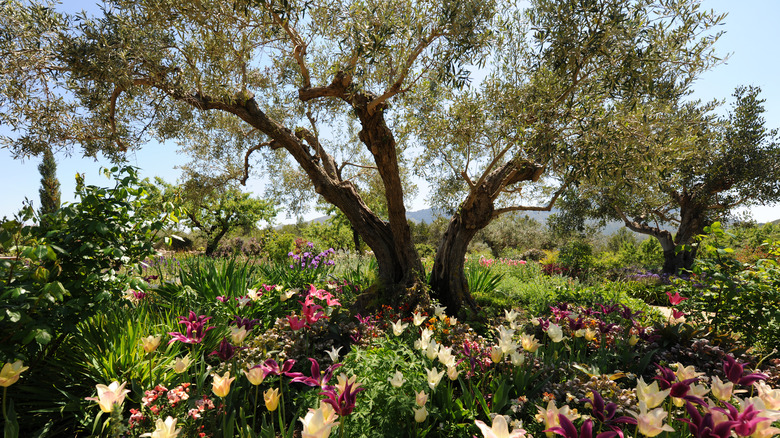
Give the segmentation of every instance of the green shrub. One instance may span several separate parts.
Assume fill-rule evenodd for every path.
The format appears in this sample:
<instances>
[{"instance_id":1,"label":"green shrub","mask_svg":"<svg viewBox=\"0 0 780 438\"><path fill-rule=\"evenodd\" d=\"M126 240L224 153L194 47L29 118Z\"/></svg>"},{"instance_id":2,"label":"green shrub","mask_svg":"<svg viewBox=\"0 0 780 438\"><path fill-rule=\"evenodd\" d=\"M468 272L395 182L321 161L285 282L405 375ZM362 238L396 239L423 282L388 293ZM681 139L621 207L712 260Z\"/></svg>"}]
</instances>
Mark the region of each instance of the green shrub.
<instances>
[{"instance_id":1,"label":"green shrub","mask_svg":"<svg viewBox=\"0 0 780 438\"><path fill-rule=\"evenodd\" d=\"M593 264L593 248L589 243L579 240L572 240L560 248L558 256L558 263L573 273L580 274L584 274L592 268Z\"/></svg>"},{"instance_id":2,"label":"green shrub","mask_svg":"<svg viewBox=\"0 0 780 438\"><path fill-rule=\"evenodd\" d=\"M547 255L543 250L534 248L526 251L522 254L521 258L522 260L538 262L544 259Z\"/></svg>"},{"instance_id":3,"label":"green shrub","mask_svg":"<svg viewBox=\"0 0 780 438\"><path fill-rule=\"evenodd\" d=\"M689 279L674 279L674 290L689 299L683 305L688 317L692 321L709 325L714 332L735 334L741 337L743 342L750 347L756 345L770 350L780 344L780 268L777 263L780 258L780 242L767 243L769 257L758 261L754 264L744 264L733 257L734 250L721 244L727 235L718 222L704 229L709 235L703 243L702 250L693 270L693 276Z\"/></svg>"},{"instance_id":4,"label":"green shrub","mask_svg":"<svg viewBox=\"0 0 780 438\"><path fill-rule=\"evenodd\" d=\"M279 234L275 232L270 232L264 236L263 243L263 251L270 260L279 263L283 263L287 261L290 252L293 251L296 238L295 235L287 233Z\"/></svg>"},{"instance_id":5,"label":"green shrub","mask_svg":"<svg viewBox=\"0 0 780 438\"><path fill-rule=\"evenodd\" d=\"M9 334L0 347L0 356L6 359L17 357L41 359L54 352L64 338L73 331L78 323L101 311L113 300L117 299L129 288L141 287L140 282L127 275L140 271L137 263L154 253L153 244L169 216L175 218L176 209L170 204L159 205L147 202L147 194L139 185L136 168L130 167L103 169L103 174L114 179L114 188L86 186L77 178L77 201L41 218L46 227L36 226L33 212L27 207L17 220L5 221L0 226L0 253L12 254L16 258L3 260L0 264L0 297L5 305L0 318L0 332Z\"/></svg>"}]
</instances>

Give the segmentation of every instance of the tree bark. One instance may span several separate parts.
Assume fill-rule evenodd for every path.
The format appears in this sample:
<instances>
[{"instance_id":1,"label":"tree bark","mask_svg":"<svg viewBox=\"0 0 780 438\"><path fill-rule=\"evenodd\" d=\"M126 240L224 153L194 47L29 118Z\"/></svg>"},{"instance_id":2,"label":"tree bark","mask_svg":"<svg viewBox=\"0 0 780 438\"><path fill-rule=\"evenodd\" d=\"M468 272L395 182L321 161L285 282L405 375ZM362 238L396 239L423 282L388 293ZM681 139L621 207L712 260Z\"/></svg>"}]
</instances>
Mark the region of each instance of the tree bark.
<instances>
[{"instance_id":1,"label":"tree bark","mask_svg":"<svg viewBox=\"0 0 780 438\"><path fill-rule=\"evenodd\" d=\"M259 106L254 96L238 95L231 101L212 99L209 95L184 93L180 90L165 90L176 99L202 110L220 110L233 114L270 138L266 145L273 149L283 148L307 175L314 188L325 200L341 210L356 232L374 253L378 263L380 287L386 293L380 299L397 305L403 298L402 290L418 284L423 272L422 264L414 248L403 202L403 188L401 183L394 137L384 120L384 103L369 111L368 107L375 96L353 90L350 77L342 72L338 72L331 83L323 87L308 87L299 89L299 99L303 102L320 98L338 98L349 104L359 118L362 128L358 136L373 156L383 182L390 221L385 222L367 206L351 181L342 179L334 158L323 149L314 135L300 127L294 132L268 116Z\"/></svg>"},{"instance_id":2,"label":"tree bark","mask_svg":"<svg viewBox=\"0 0 780 438\"><path fill-rule=\"evenodd\" d=\"M449 314L456 315L465 306L475 311L476 304L469 290L464 269L465 257L469 244L478 231L486 227L499 213L493 204L503 189L522 181L537 181L544 170L543 166L527 161L511 160L483 178L473 187L450 221L447 229L441 239L435 257L430 280L431 289L442 304L446 306Z\"/></svg>"},{"instance_id":3,"label":"tree bark","mask_svg":"<svg viewBox=\"0 0 780 438\"><path fill-rule=\"evenodd\" d=\"M633 231L655 237L661 245L664 259L662 273L676 275L682 271L691 269L697 253L697 247L691 245L695 237L703 232L706 222L706 216L707 206L697 203L693 195L684 190L681 194L675 193L671 194L680 208L680 222L675 236L668 231L660 228L651 226L640 217L630 221L623 212L618 210L618 214L622 217L626 226Z\"/></svg>"},{"instance_id":4,"label":"tree bark","mask_svg":"<svg viewBox=\"0 0 780 438\"><path fill-rule=\"evenodd\" d=\"M707 211L707 207L696 203L690 196L684 196L680 201L680 223L673 242L674 246L670 252L664 247L664 265L661 272L676 275L685 270L691 270L697 253L697 246L692 246L691 244L696 236L702 233L706 224L705 212Z\"/></svg>"}]
</instances>

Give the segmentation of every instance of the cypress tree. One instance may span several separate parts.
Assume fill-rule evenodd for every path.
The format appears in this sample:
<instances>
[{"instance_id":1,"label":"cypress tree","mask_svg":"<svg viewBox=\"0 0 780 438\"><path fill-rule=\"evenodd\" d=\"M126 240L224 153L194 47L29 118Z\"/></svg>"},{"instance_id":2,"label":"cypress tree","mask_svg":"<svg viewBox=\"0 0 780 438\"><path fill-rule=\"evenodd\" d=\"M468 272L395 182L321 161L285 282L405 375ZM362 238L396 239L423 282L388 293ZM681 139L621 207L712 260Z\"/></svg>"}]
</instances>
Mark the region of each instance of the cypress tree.
<instances>
[{"instance_id":1,"label":"cypress tree","mask_svg":"<svg viewBox=\"0 0 780 438\"><path fill-rule=\"evenodd\" d=\"M60 185L56 175L56 164L53 153L50 149L46 149L44 153L43 161L39 164L38 169L41 175L41 187L39 190L39 194L41 206L38 212L42 215L55 212L59 209L61 200Z\"/></svg>"}]
</instances>

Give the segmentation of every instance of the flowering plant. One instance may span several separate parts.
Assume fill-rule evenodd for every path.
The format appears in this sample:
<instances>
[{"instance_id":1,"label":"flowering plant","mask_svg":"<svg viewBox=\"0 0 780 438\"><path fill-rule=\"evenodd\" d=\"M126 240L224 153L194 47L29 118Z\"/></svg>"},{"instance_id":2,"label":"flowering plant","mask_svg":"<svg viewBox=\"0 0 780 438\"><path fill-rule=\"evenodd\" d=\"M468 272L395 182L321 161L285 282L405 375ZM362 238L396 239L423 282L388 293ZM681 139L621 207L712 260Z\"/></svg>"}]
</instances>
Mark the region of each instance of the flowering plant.
<instances>
[{"instance_id":1,"label":"flowering plant","mask_svg":"<svg viewBox=\"0 0 780 438\"><path fill-rule=\"evenodd\" d=\"M222 408L219 401L211 398L210 392L200 393L196 387L190 383L184 383L170 389L163 385L157 385L153 388L145 391L141 401L140 409L130 409L129 432L133 435L154 431L158 421L162 421L169 417L177 419L177 426L181 431L179 436L206 437L215 436L216 419Z\"/></svg>"}]
</instances>

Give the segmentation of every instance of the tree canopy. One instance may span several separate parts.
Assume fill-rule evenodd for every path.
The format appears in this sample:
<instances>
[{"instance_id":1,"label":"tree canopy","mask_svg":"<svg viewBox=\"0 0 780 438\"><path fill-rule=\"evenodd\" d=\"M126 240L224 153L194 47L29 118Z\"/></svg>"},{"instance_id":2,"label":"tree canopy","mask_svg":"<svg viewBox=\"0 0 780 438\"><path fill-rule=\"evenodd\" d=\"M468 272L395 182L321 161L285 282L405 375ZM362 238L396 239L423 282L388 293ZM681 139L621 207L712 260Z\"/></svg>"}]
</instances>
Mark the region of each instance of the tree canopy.
<instances>
[{"instance_id":1,"label":"tree canopy","mask_svg":"<svg viewBox=\"0 0 780 438\"><path fill-rule=\"evenodd\" d=\"M180 225L200 231L206 238L205 255L213 255L223 237L233 230L240 228L251 230L255 229L261 221L271 224L278 211L271 202L254 197L250 194L243 192L234 185L211 181L206 176L192 176L184 182L176 185L168 183L160 178L155 178L154 182L145 179L144 186L151 195L152 202L174 202L183 209Z\"/></svg>"},{"instance_id":2,"label":"tree canopy","mask_svg":"<svg viewBox=\"0 0 780 438\"><path fill-rule=\"evenodd\" d=\"M780 145L777 140L777 131L767 129L763 116L764 108L758 87L739 87L733 94L734 99L727 117L718 116L715 111L718 107L715 103L681 102L643 118L643 135L628 134L625 130L612 129L612 142L642 144L648 153L641 159L616 167L619 177L590 180L576 192L585 200L579 208L590 215L621 220L631 230L658 238L665 255L664 272L675 273L683 268L690 269L696 254L694 238L713 222L726 219L739 207L780 201Z\"/></svg>"},{"instance_id":3,"label":"tree canopy","mask_svg":"<svg viewBox=\"0 0 780 438\"><path fill-rule=\"evenodd\" d=\"M383 285L411 286L421 279L422 269L406 218L404 171L415 154L424 157L414 166L425 176L457 188L458 207L439 247L432 288L453 311L469 300L460 256L473 235L501 212L517 210L516 196L522 183L556 178L564 182L581 173L607 172L606 167L572 145L611 117L613 107L644 99L664 99L684 92L698 73L716 61L711 48L718 34L711 30L723 17L701 10L698 1L606 0L531 1L530 5L480 0L440 1L352 1L313 3L306 1L205 1L195 2L114 0L106 2L101 17L65 16L40 3L4 2L0 19L0 50L7 60L0 69L0 123L11 126L16 134L2 139L17 155L40 153L45 147L82 147L87 154L103 153L116 158L152 139L176 141L202 165L227 175L248 177L251 170L267 172L288 201L300 203L310 189L339 209L376 256ZM385 213L380 215L365 199L371 180ZM487 72L486 79L469 84L469 69ZM433 171L446 162L449 175Z\"/></svg>"}]
</instances>

